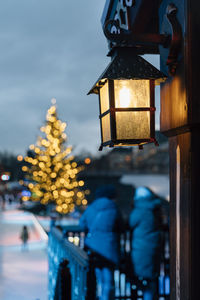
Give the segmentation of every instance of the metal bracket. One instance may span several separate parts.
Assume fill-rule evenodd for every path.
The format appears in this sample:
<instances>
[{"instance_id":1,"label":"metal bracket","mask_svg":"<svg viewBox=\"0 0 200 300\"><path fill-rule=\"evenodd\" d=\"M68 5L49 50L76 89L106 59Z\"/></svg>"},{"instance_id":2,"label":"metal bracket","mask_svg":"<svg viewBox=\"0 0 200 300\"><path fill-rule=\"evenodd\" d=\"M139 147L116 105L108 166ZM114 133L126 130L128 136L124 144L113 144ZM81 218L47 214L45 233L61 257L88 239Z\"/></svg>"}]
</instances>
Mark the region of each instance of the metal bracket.
<instances>
[{"instance_id":1,"label":"metal bracket","mask_svg":"<svg viewBox=\"0 0 200 300\"><path fill-rule=\"evenodd\" d=\"M106 37L111 43L111 47L115 46L116 47L130 46L135 48L140 47L147 45L150 46L161 45L165 48L169 48L169 54L166 63L168 67L170 75L175 75L176 70L178 62L177 63L179 53L181 48L182 35L182 31L181 26L176 16L177 12L177 7L172 3L167 6L167 18L171 26L172 30L172 35L160 34L136 34L129 30L124 30L126 29L121 28L119 22L115 20L108 20L105 24L103 30ZM111 33L112 26L116 27L116 31L121 33Z\"/></svg>"},{"instance_id":2,"label":"metal bracket","mask_svg":"<svg viewBox=\"0 0 200 300\"><path fill-rule=\"evenodd\" d=\"M171 26L172 30L172 36L170 45L169 49L169 53L166 64L168 66L169 70L169 74L173 76L174 75L175 75L178 62L177 63L179 53L181 48L182 34L182 29L180 24L177 18L177 7L173 4L172 3L167 6L167 18Z\"/></svg>"},{"instance_id":3,"label":"metal bracket","mask_svg":"<svg viewBox=\"0 0 200 300\"><path fill-rule=\"evenodd\" d=\"M103 29L104 33L104 34L108 40L114 43L115 43L116 48L118 46L135 46L135 47L139 45L158 45L160 44L164 46L164 47L168 47L170 41L169 39L169 35L161 34L135 34L128 30L122 29L120 26L118 21L114 20L108 20L105 24ZM114 26L117 28L117 31L120 30L120 33L111 33L109 29L109 27L111 27Z\"/></svg>"}]
</instances>

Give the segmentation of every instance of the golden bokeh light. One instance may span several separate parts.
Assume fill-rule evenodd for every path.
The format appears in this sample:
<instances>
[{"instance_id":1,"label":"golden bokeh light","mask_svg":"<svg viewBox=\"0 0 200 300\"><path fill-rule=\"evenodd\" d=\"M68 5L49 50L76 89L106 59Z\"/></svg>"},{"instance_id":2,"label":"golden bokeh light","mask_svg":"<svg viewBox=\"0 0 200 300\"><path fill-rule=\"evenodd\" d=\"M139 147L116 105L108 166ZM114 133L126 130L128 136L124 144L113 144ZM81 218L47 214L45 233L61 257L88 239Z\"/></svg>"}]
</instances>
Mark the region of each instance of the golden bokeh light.
<instances>
[{"instance_id":1,"label":"golden bokeh light","mask_svg":"<svg viewBox=\"0 0 200 300\"><path fill-rule=\"evenodd\" d=\"M85 158L84 162L86 163L84 164L88 164L87 165L91 163L91 159L89 158Z\"/></svg>"},{"instance_id":2,"label":"golden bokeh light","mask_svg":"<svg viewBox=\"0 0 200 300\"><path fill-rule=\"evenodd\" d=\"M57 117L57 113L55 103L48 109L46 116L46 124L39 129L43 133L43 137L39 137L35 145L30 145L29 149L34 150L32 157L27 156L24 160L31 166L23 166L23 171L28 173L26 175L29 183L27 185L32 194L30 198L33 201L39 201L46 205L51 202L55 203L57 213L66 214L74 211L76 205L86 205L85 192L78 189L84 186L84 180L77 180L77 174L84 168L78 166L71 154L72 148L71 146L65 147L64 143L68 136L64 132L67 125L65 122L61 122Z\"/></svg>"},{"instance_id":3,"label":"golden bokeh light","mask_svg":"<svg viewBox=\"0 0 200 300\"><path fill-rule=\"evenodd\" d=\"M84 181L82 180L80 181L79 182L79 186L84 186Z\"/></svg>"},{"instance_id":4,"label":"golden bokeh light","mask_svg":"<svg viewBox=\"0 0 200 300\"><path fill-rule=\"evenodd\" d=\"M23 156L22 155L18 155L17 158L18 161L23 161Z\"/></svg>"},{"instance_id":5,"label":"golden bokeh light","mask_svg":"<svg viewBox=\"0 0 200 300\"><path fill-rule=\"evenodd\" d=\"M83 199L82 202L83 205L87 205L87 203L88 203L86 199Z\"/></svg>"},{"instance_id":6,"label":"golden bokeh light","mask_svg":"<svg viewBox=\"0 0 200 300\"><path fill-rule=\"evenodd\" d=\"M32 189L34 187L33 183L29 183L28 186L29 189Z\"/></svg>"}]
</instances>

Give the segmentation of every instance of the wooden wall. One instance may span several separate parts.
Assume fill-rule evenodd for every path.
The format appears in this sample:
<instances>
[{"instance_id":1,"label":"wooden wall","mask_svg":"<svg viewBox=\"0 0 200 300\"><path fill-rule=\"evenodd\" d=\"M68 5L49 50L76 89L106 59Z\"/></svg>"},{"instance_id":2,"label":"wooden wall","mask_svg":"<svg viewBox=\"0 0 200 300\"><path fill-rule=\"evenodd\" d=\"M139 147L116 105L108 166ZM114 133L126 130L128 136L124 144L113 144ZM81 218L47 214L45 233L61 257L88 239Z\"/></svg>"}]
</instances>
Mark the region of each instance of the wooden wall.
<instances>
[{"instance_id":1,"label":"wooden wall","mask_svg":"<svg viewBox=\"0 0 200 300\"><path fill-rule=\"evenodd\" d=\"M180 299L188 300L199 299L199 290L200 286L199 282L200 262L200 198L199 194L200 186L200 100L199 92L200 86L200 66L199 62L200 44L200 2L189 0L175 0L174 2L178 8L178 17L182 27L182 47L179 55L177 72L174 78L170 76L166 83L161 86L161 131L169 137L170 151L170 206L171 268L171 300ZM167 53L167 49L161 49L161 71L166 71L165 61ZM162 0L161 11L163 12L171 1ZM165 20L162 30L170 30Z\"/></svg>"}]
</instances>

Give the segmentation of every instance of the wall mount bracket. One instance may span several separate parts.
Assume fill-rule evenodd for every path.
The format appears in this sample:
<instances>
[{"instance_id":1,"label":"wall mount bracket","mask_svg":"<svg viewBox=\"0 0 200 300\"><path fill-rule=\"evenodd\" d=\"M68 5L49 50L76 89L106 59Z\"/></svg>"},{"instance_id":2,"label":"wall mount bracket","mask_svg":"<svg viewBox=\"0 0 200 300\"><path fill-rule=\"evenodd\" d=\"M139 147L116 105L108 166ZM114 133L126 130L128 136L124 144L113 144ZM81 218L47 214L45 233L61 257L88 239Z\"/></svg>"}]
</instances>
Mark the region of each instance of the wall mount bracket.
<instances>
[{"instance_id":1,"label":"wall mount bracket","mask_svg":"<svg viewBox=\"0 0 200 300\"><path fill-rule=\"evenodd\" d=\"M169 74L174 77L178 63L178 57L181 47L182 35L182 31L181 26L177 18L177 7L172 3L167 6L166 16L171 26L172 31L172 35L166 34L157 34L153 33L145 34L139 34L135 33L130 30L128 30L121 28L119 22L116 20L108 20L105 24L103 28L104 34L111 43L111 47L120 47L127 46L132 47L140 49L145 46L150 46L161 45L165 48L169 48L169 52L166 64L168 66ZM112 33L111 30L112 26L115 26L116 30L116 33Z\"/></svg>"}]
</instances>

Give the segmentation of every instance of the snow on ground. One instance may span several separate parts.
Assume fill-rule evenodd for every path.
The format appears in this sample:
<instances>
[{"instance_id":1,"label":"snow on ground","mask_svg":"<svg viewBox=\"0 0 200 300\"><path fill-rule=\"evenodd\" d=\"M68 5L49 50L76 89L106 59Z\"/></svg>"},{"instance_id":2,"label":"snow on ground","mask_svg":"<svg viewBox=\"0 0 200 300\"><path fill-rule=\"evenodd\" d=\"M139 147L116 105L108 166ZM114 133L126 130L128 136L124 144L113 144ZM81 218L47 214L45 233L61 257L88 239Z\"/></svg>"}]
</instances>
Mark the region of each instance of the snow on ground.
<instances>
[{"instance_id":1,"label":"snow on ground","mask_svg":"<svg viewBox=\"0 0 200 300\"><path fill-rule=\"evenodd\" d=\"M35 227L33 222L33 218L31 214L11 209L11 210L0 212L0 300L47 300L47 286L48 266L47 259L46 240L41 239L41 235ZM19 238L20 232L23 225L27 225L30 233L30 239L28 243L28 249L22 251L21 246L21 242Z\"/></svg>"}]
</instances>

